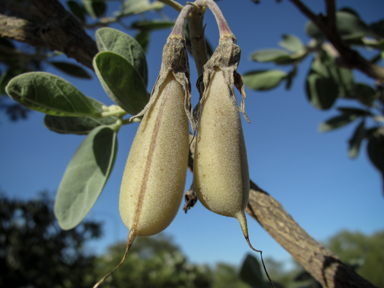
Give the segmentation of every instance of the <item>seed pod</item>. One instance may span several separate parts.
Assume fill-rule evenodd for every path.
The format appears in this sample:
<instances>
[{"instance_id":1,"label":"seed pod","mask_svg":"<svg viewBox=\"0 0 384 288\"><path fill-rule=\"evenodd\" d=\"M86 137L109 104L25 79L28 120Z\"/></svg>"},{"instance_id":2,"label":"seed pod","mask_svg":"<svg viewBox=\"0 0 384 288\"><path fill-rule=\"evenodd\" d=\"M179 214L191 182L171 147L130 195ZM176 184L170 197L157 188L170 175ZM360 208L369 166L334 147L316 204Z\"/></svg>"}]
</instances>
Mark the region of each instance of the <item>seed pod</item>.
<instances>
[{"instance_id":1,"label":"seed pod","mask_svg":"<svg viewBox=\"0 0 384 288\"><path fill-rule=\"evenodd\" d=\"M183 32L185 19L194 7L187 5L180 14L163 50L162 64L159 76L152 91L149 103L136 117L144 115L132 145L125 168L120 191L119 207L121 218L129 230L126 249L121 263L112 271L96 284L94 288L98 287L106 278L122 265L131 246L137 236L148 236L156 234L165 229L172 221L176 215L182 201L185 183L189 149L189 139L188 118L191 122L192 130L196 129L192 115L190 102L191 90L189 79L189 67Z\"/></svg>"},{"instance_id":2,"label":"seed pod","mask_svg":"<svg viewBox=\"0 0 384 288\"><path fill-rule=\"evenodd\" d=\"M244 210L248 202L249 188L250 183L246 151L241 122L238 110L233 104L229 96L230 90L225 80L223 71L217 69L212 78L205 98L199 122L196 141L194 171L194 181L196 192L201 203L208 209L221 215L235 217L242 223L244 216Z\"/></svg>"},{"instance_id":3,"label":"seed pod","mask_svg":"<svg viewBox=\"0 0 384 288\"><path fill-rule=\"evenodd\" d=\"M246 120L249 121L244 109L245 92L242 77L236 72L240 59L241 50L236 44L236 40L216 3L211 0L196 0L195 5L207 5L213 13L217 21L220 33L220 42L212 56L204 66L203 80L204 88L201 99L195 109L195 116L199 121L196 139L194 166L194 186L199 200L206 208L218 214L236 218L240 223L245 239L252 250L260 253L263 266L270 283L274 286L267 272L262 256L262 251L254 248L250 243L246 218L244 211L248 203L250 183L246 151L239 111L243 114ZM242 96L241 108L237 103L234 87L238 89Z\"/></svg>"},{"instance_id":4,"label":"seed pod","mask_svg":"<svg viewBox=\"0 0 384 288\"><path fill-rule=\"evenodd\" d=\"M120 214L124 223L130 231L138 236L149 236L159 233L169 225L175 216L182 200L185 182L189 147L189 137L188 120L183 107L184 97L182 86L170 72L159 91L159 96L144 116L136 135L129 154L122 181L120 193Z\"/></svg>"}]
</instances>

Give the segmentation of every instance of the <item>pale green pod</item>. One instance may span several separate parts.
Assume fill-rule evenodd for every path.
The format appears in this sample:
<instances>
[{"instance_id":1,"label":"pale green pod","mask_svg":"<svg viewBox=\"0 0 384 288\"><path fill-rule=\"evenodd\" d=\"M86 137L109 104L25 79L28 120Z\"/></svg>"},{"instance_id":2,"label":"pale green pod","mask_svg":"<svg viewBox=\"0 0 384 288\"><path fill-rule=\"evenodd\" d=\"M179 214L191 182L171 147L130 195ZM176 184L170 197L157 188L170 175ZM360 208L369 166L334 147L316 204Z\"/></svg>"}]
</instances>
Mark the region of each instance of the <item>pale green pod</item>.
<instances>
[{"instance_id":1,"label":"pale green pod","mask_svg":"<svg viewBox=\"0 0 384 288\"><path fill-rule=\"evenodd\" d=\"M194 170L194 181L195 187L199 200L205 207L213 212L226 216L234 217L238 219L242 227L246 230L246 219L244 214L244 210L248 202L250 183L246 151L241 122L238 108L234 104L230 97L230 90L228 85L224 78L223 71L216 68L216 71L210 81L202 107L196 139Z\"/></svg>"},{"instance_id":2,"label":"pale green pod","mask_svg":"<svg viewBox=\"0 0 384 288\"><path fill-rule=\"evenodd\" d=\"M170 72L160 88L158 97L144 116L139 127L132 145L125 168L120 193L119 206L121 218L133 237L138 236L149 236L161 232L172 222L181 204L185 184L189 146L189 131L188 120L184 108L185 95L181 84L175 80L172 72Z\"/></svg>"}]
</instances>

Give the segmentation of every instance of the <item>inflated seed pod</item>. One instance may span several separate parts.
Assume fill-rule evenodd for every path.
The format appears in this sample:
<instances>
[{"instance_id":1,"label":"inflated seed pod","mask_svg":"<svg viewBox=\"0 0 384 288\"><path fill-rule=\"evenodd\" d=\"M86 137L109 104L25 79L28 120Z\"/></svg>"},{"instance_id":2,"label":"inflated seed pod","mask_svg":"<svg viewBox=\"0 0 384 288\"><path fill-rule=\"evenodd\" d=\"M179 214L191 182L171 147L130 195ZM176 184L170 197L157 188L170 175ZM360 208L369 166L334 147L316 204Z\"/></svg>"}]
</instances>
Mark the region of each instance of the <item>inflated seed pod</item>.
<instances>
[{"instance_id":1,"label":"inflated seed pod","mask_svg":"<svg viewBox=\"0 0 384 288\"><path fill-rule=\"evenodd\" d=\"M189 119L194 130L195 127L191 111L190 96L191 89L189 79L189 66L183 33L185 19L194 7L187 5L180 14L163 50L163 56L160 74L152 91L149 103L136 117L144 115L132 144L124 172L120 192L119 207L121 218L129 230L126 249L121 263L112 271L98 282L94 287L98 287L106 278L122 265L135 238L139 236L151 236L164 230L172 221L176 215L182 201L186 177L189 148Z\"/></svg>"},{"instance_id":2,"label":"inflated seed pod","mask_svg":"<svg viewBox=\"0 0 384 288\"><path fill-rule=\"evenodd\" d=\"M226 216L235 217L240 221L243 218L244 210L248 202L250 184L246 151L239 112L229 97L230 91L224 77L223 72L218 68L211 79L201 113L196 140L194 171L194 181L196 192L201 203L208 209L216 213Z\"/></svg>"},{"instance_id":3,"label":"inflated seed pod","mask_svg":"<svg viewBox=\"0 0 384 288\"><path fill-rule=\"evenodd\" d=\"M184 108L184 94L182 86L170 72L160 89L158 97L149 110L145 113L132 145L126 165L121 185L119 205L120 214L125 225L138 236L149 236L159 233L169 225L175 216L182 200L185 182L189 147L189 135L188 120Z\"/></svg>"}]
</instances>

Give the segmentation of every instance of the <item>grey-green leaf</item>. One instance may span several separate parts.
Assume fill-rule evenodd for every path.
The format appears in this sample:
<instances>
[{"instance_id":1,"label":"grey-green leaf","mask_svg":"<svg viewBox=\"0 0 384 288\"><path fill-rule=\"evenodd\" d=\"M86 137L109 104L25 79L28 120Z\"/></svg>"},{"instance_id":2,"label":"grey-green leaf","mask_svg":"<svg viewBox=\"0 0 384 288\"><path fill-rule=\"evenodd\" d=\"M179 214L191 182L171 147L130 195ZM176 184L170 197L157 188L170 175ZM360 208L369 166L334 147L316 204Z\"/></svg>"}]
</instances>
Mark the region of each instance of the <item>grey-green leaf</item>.
<instances>
[{"instance_id":1,"label":"grey-green leaf","mask_svg":"<svg viewBox=\"0 0 384 288\"><path fill-rule=\"evenodd\" d=\"M101 52L96 55L93 61L93 65L96 73L103 87L110 98L128 113L135 115L139 113L144 107L148 101L148 93L140 75L134 67L123 57L115 53L106 51L108 52Z\"/></svg>"},{"instance_id":2,"label":"grey-green leaf","mask_svg":"<svg viewBox=\"0 0 384 288\"><path fill-rule=\"evenodd\" d=\"M85 21L85 13L84 9L78 2L71 0L70 0L66 2L71 12L83 22Z\"/></svg>"},{"instance_id":3,"label":"grey-green leaf","mask_svg":"<svg viewBox=\"0 0 384 288\"><path fill-rule=\"evenodd\" d=\"M371 161L374 165L381 173L384 181L384 136L378 133L374 133L370 138L368 142L367 149L368 155Z\"/></svg>"},{"instance_id":4,"label":"grey-green leaf","mask_svg":"<svg viewBox=\"0 0 384 288\"><path fill-rule=\"evenodd\" d=\"M92 18L96 18L101 16L105 13L106 9L106 3L102 0L82 0L84 7L87 12Z\"/></svg>"},{"instance_id":5,"label":"grey-green leaf","mask_svg":"<svg viewBox=\"0 0 384 288\"><path fill-rule=\"evenodd\" d=\"M248 253L241 267L240 272L240 278L245 282L252 287L263 287L264 285L263 274L262 276L261 266L258 260L253 256L249 254Z\"/></svg>"},{"instance_id":6,"label":"grey-green leaf","mask_svg":"<svg viewBox=\"0 0 384 288\"><path fill-rule=\"evenodd\" d=\"M139 21L132 23L131 28L135 29L144 30L159 30L173 27L174 26L174 22L170 21L162 21L155 20L151 21Z\"/></svg>"},{"instance_id":7,"label":"grey-green leaf","mask_svg":"<svg viewBox=\"0 0 384 288\"><path fill-rule=\"evenodd\" d=\"M55 214L61 228L67 230L74 228L80 223L92 208L100 194L109 176L113 166L117 150L117 143L116 132L108 127L104 126L100 126L91 131L76 151L65 172L58 190L54 208Z\"/></svg>"},{"instance_id":8,"label":"grey-green leaf","mask_svg":"<svg viewBox=\"0 0 384 288\"><path fill-rule=\"evenodd\" d=\"M151 4L149 0L126 0L123 5L122 8L122 15L138 14L146 12L152 10L159 10L163 8L164 4L158 1L155 1Z\"/></svg>"},{"instance_id":9,"label":"grey-green leaf","mask_svg":"<svg viewBox=\"0 0 384 288\"><path fill-rule=\"evenodd\" d=\"M365 123L365 119L363 118L359 125L357 127L353 135L349 141L349 149L348 153L350 158L356 158L359 152L361 144L366 135Z\"/></svg>"},{"instance_id":10,"label":"grey-green leaf","mask_svg":"<svg viewBox=\"0 0 384 288\"><path fill-rule=\"evenodd\" d=\"M366 23L363 22L356 14L346 11L337 11L336 14L336 23L337 31L343 40L359 39L366 36L371 36L372 33ZM311 37L323 41L325 38L321 31L313 22L309 22L306 26L306 33Z\"/></svg>"},{"instance_id":11,"label":"grey-green leaf","mask_svg":"<svg viewBox=\"0 0 384 288\"><path fill-rule=\"evenodd\" d=\"M135 39L141 46L144 52L147 52L150 40L150 32L145 30L141 30L136 34Z\"/></svg>"},{"instance_id":12,"label":"grey-green leaf","mask_svg":"<svg viewBox=\"0 0 384 288\"><path fill-rule=\"evenodd\" d=\"M358 116L354 114L342 114L335 117L331 118L324 122L320 124L319 129L320 132L327 132L344 126L350 123L356 119L358 118Z\"/></svg>"},{"instance_id":13,"label":"grey-green leaf","mask_svg":"<svg viewBox=\"0 0 384 288\"><path fill-rule=\"evenodd\" d=\"M12 79L7 85L6 90L9 96L27 108L51 115L62 116L85 116L100 117L100 114L96 112L92 104L86 96L82 94L79 90L67 81L57 76L43 72L30 72L18 76Z\"/></svg>"},{"instance_id":14,"label":"grey-green leaf","mask_svg":"<svg viewBox=\"0 0 384 288\"><path fill-rule=\"evenodd\" d=\"M286 50L276 49L263 49L265 50L260 50L251 54L250 59L254 61L261 62L277 62L285 60L290 59L290 54L285 51Z\"/></svg>"},{"instance_id":15,"label":"grey-green leaf","mask_svg":"<svg viewBox=\"0 0 384 288\"><path fill-rule=\"evenodd\" d=\"M249 89L263 91L272 89L276 87L287 77L287 73L283 71L279 70L254 70L256 71L247 72L243 77L244 83Z\"/></svg>"},{"instance_id":16,"label":"grey-green leaf","mask_svg":"<svg viewBox=\"0 0 384 288\"><path fill-rule=\"evenodd\" d=\"M310 71L307 77L306 82L306 91L307 97L310 102L315 108L322 109L328 109L332 107L335 102L337 98L339 93L338 86L331 77L324 77L314 71Z\"/></svg>"},{"instance_id":17,"label":"grey-green leaf","mask_svg":"<svg viewBox=\"0 0 384 288\"><path fill-rule=\"evenodd\" d=\"M294 53L303 51L305 48L305 47L301 40L297 37L293 35L283 35L283 40L279 43L280 45L281 46L289 51L294 52Z\"/></svg>"},{"instance_id":18,"label":"grey-green leaf","mask_svg":"<svg viewBox=\"0 0 384 288\"><path fill-rule=\"evenodd\" d=\"M376 93L375 89L368 85L363 83L356 83L353 97L356 98L363 104L370 107L372 106L374 101L376 98Z\"/></svg>"},{"instance_id":19,"label":"grey-green leaf","mask_svg":"<svg viewBox=\"0 0 384 288\"><path fill-rule=\"evenodd\" d=\"M148 82L148 70L145 53L143 49L139 43L133 38L127 34L115 29L109 28L101 28L96 31L96 41L98 48L100 52L107 51L113 52L125 58L129 63L135 67L139 74L142 78L145 85L147 86Z\"/></svg>"},{"instance_id":20,"label":"grey-green leaf","mask_svg":"<svg viewBox=\"0 0 384 288\"><path fill-rule=\"evenodd\" d=\"M44 125L50 130L58 133L65 134L76 134L78 135L87 134L97 127L103 125L109 125L114 124L118 120L118 116L112 116L104 118L84 117L76 117L58 116L46 115L44 119ZM89 98L94 107L97 112L103 112L102 103L92 98Z\"/></svg>"},{"instance_id":21,"label":"grey-green leaf","mask_svg":"<svg viewBox=\"0 0 384 288\"><path fill-rule=\"evenodd\" d=\"M53 65L54 67L71 76L72 76L84 79L90 79L92 78L90 74L80 66L66 62L56 61L50 61L49 63Z\"/></svg>"}]
</instances>

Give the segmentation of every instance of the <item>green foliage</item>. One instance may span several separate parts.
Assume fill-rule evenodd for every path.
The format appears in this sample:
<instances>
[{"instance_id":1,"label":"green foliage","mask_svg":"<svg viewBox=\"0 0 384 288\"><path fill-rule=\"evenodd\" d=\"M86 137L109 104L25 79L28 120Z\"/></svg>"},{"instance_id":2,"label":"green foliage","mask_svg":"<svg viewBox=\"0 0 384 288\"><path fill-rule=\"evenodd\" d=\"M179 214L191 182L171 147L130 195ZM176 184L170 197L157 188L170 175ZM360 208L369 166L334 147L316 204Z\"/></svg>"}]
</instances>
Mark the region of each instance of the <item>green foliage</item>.
<instances>
[{"instance_id":1,"label":"green foliage","mask_svg":"<svg viewBox=\"0 0 384 288\"><path fill-rule=\"evenodd\" d=\"M71 76L80 78L85 79L90 79L92 78L88 72L81 67L77 65L65 62L59 61L50 61L51 66L52 65L59 70Z\"/></svg>"},{"instance_id":2,"label":"green foliage","mask_svg":"<svg viewBox=\"0 0 384 288\"><path fill-rule=\"evenodd\" d=\"M115 124L118 120L118 116L112 116L100 118L90 117L74 117L58 116L46 115L44 119L44 125L52 131L63 134L79 134L77 135L87 134L93 129L99 126L104 125L111 125ZM95 111L100 114L104 112L102 103L92 98L88 98L94 107Z\"/></svg>"},{"instance_id":3,"label":"green foliage","mask_svg":"<svg viewBox=\"0 0 384 288\"><path fill-rule=\"evenodd\" d=\"M100 52L107 51L113 52L123 57L137 70L138 74L142 77L145 87L148 85L148 69L145 54L140 44L133 38L125 33L115 29L109 28L102 28L97 30L95 34L97 47Z\"/></svg>"},{"instance_id":4,"label":"green foliage","mask_svg":"<svg viewBox=\"0 0 384 288\"><path fill-rule=\"evenodd\" d=\"M356 12L355 13L352 9L348 9L348 10L336 12L336 21L337 33L341 36L343 40L350 40L359 39L366 36L372 36L372 33L370 27L360 19ZM323 34L319 29L313 22L309 22L306 27L306 33L311 37L321 41L326 37Z\"/></svg>"},{"instance_id":5,"label":"green foliage","mask_svg":"<svg viewBox=\"0 0 384 288\"><path fill-rule=\"evenodd\" d=\"M163 234L159 234L152 237L139 237L131 248L123 265L103 283L103 287L107 288L118 287L126 287L128 282L130 287L143 288L176 288L180 287L193 288L204 288L212 287L212 277L210 268L204 265L196 265L189 263L178 247L173 243L172 238L168 237ZM120 261L122 253L124 252L126 243L120 243L111 246L106 254L98 259L97 274L104 275L111 271Z\"/></svg>"},{"instance_id":6,"label":"green foliage","mask_svg":"<svg viewBox=\"0 0 384 288\"><path fill-rule=\"evenodd\" d=\"M99 126L91 131L79 147L70 162L68 166L58 189L55 205L55 214L58 219L61 228L67 230L76 227L88 213L95 203L101 192L112 170L117 151L116 132L107 126Z\"/></svg>"},{"instance_id":7,"label":"green foliage","mask_svg":"<svg viewBox=\"0 0 384 288\"><path fill-rule=\"evenodd\" d=\"M103 15L106 11L106 4L104 0L83 0L81 1L87 13L94 19Z\"/></svg>"},{"instance_id":8,"label":"green foliage","mask_svg":"<svg viewBox=\"0 0 384 288\"><path fill-rule=\"evenodd\" d=\"M123 57L113 52L105 51L107 52L101 52L96 55L94 59L94 63L95 71L104 89L110 98L128 113L135 115L139 113L145 106L148 101L148 94L146 87L136 69Z\"/></svg>"},{"instance_id":9,"label":"green foliage","mask_svg":"<svg viewBox=\"0 0 384 288\"><path fill-rule=\"evenodd\" d=\"M152 2L151 4L149 0L129 0L124 2L121 10L121 14L124 15L139 14L152 10L158 10L163 8L164 4L160 2L156 1Z\"/></svg>"},{"instance_id":10,"label":"green foliage","mask_svg":"<svg viewBox=\"0 0 384 288\"><path fill-rule=\"evenodd\" d=\"M12 79L8 84L6 88L8 95L21 104L26 107L49 115L66 116L85 116L98 117L101 115L96 112L92 104L87 97L82 94L78 89L64 79L48 73L42 72L30 72L18 76Z\"/></svg>"},{"instance_id":11,"label":"green foliage","mask_svg":"<svg viewBox=\"0 0 384 288\"><path fill-rule=\"evenodd\" d=\"M384 231L377 232L369 236L363 234L359 232L342 231L337 234L327 241L327 246L335 253L336 253L343 262L348 263L352 266L356 267L356 272L378 287L384 287L383 262L384 264Z\"/></svg>"},{"instance_id":12,"label":"green foliage","mask_svg":"<svg viewBox=\"0 0 384 288\"><path fill-rule=\"evenodd\" d=\"M254 70L256 71L251 71L246 73L243 77L244 83L248 88L255 90L263 91L272 89L279 85L287 76L287 73L283 71L279 70Z\"/></svg>"},{"instance_id":13,"label":"green foliage","mask_svg":"<svg viewBox=\"0 0 384 288\"><path fill-rule=\"evenodd\" d=\"M240 275L241 279L249 285L252 286L260 287L264 287L264 283L263 276L260 263L259 262L255 257L250 254L248 254L243 262L243 263L240 270Z\"/></svg>"},{"instance_id":14,"label":"green foliage","mask_svg":"<svg viewBox=\"0 0 384 288\"><path fill-rule=\"evenodd\" d=\"M256 70L248 72L244 75L244 85L253 90L263 91L273 89L286 80L286 90L290 88L297 74L298 66L307 56L314 54L313 59L305 81L305 89L307 98L312 106L321 110L328 110L335 106L339 98L355 101L358 107L350 107L338 109L342 113L322 123L318 129L322 132L330 131L344 126L359 119L359 122L349 140L348 154L350 158L356 158L364 141L369 140L367 148L370 159L383 176L384 182L384 159L383 146L380 139L384 136L383 116L384 104L383 83L377 83L375 88L368 84L355 82L352 71L346 68L342 68L339 53L331 44L324 42L327 40L324 34L313 22L306 24L306 32L313 39L306 45L294 35L284 35L279 45L287 50L277 49L265 49L254 52L251 56L251 60L259 62L271 62L277 65L292 65L292 69L289 73L279 70ZM349 8L344 8L336 12L336 30L343 40L343 45L350 46L357 45L362 48L379 50L377 55L370 61L374 63L383 58L384 44L384 19L370 25L361 20L357 12ZM370 123L374 123L373 127L369 127Z\"/></svg>"},{"instance_id":15,"label":"green foliage","mask_svg":"<svg viewBox=\"0 0 384 288\"><path fill-rule=\"evenodd\" d=\"M76 228L70 231L64 231L59 228L54 217L52 209L53 204L46 194L41 194L38 199L25 201L16 199L12 200L0 194L0 283L1 287L20 288L24 287L59 288L92 287L98 276L94 273L95 257L87 254L84 245L88 240L99 238L101 234L101 228L99 223L86 221Z\"/></svg>"}]
</instances>

